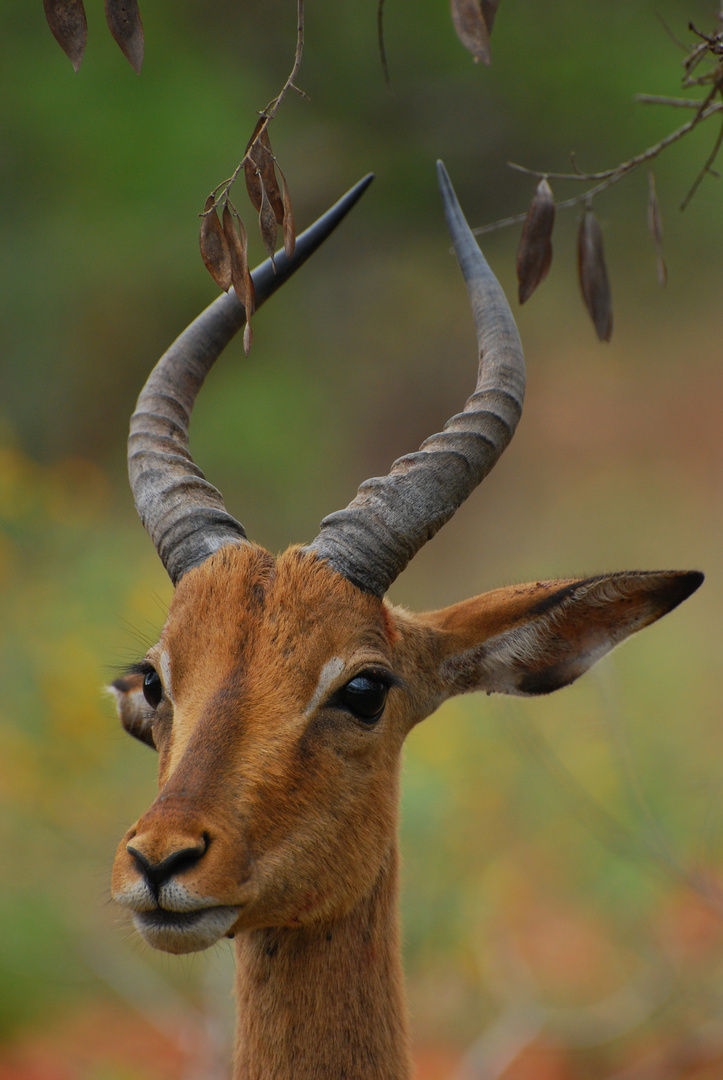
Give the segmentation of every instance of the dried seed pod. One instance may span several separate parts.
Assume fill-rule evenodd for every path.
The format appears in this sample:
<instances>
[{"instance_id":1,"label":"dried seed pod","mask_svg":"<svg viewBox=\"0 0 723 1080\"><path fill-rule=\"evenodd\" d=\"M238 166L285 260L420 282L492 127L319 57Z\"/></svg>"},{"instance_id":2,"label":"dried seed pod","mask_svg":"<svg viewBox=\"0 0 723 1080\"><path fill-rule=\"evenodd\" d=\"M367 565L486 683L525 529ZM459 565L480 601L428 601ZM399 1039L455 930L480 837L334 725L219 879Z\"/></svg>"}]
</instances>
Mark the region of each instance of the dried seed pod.
<instances>
[{"instance_id":1,"label":"dried seed pod","mask_svg":"<svg viewBox=\"0 0 723 1080\"><path fill-rule=\"evenodd\" d=\"M583 214L578 235L578 265L579 277L584 300L600 341L609 341L612 333L612 305L610 287L604 257L601 228L594 213L589 206Z\"/></svg>"},{"instance_id":2,"label":"dried seed pod","mask_svg":"<svg viewBox=\"0 0 723 1080\"><path fill-rule=\"evenodd\" d=\"M268 126L260 131L255 141L255 146L253 150L254 156L259 169L261 183L266 192L277 223L282 225L284 214L284 207L281 193L275 171L275 161L270 142Z\"/></svg>"},{"instance_id":3,"label":"dried seed pod","mask_svg":"<svg viewBox=\"0 0 723 1080\"><path fill-rule=\"evenodd\" d=\"M277 235L277 221L265 187L262 183L261 189L262 193L261 207L259 213L259 226L263 243L268 255L270 256L275 272L275 263L274 259L276 247Z\"/></svg>"},{"instance_id":4,"label":"dried seed pod","mask_svg":"<svg viewBox=\"0 0 723 1080\"><path fill-rule=\"evenodd\" d=\"M283 222L284 250L287 257L291 258L295 249L296 237L294 217L288 187L283 172L277 165L282 187L283 217Z\"/></svg>"},{"instance_id":5,"label":"dried seed pod","mask_svg":"<svg viewBox=\"0 0 723 1080\"><path fill-rule=\"evenodd\" d=\"M136 73L140 75L144 54L144 41L143 28L137 0L105 0L105 9L107 22L112 35L116 42Z\"/></svg>"},{"instance_id":6,"label":"dried seed pod","mask_svg":"<svg viewBox=\"0 0 723 1080\"><path fill-rule=\"evenodd\" d=\"M519 301L521 305L526 301L549 272L552 258L552 248L551 239L555 217L555 206L553 194L548 182L544 177L538 183L524 224L516 261L516 268L519 285Z\"/></svg>"},{"instance_id":7,"label":"dried seed pod","mask_svg":"<svg viewBox=\"0 0 723 1080\"><path fill-rule=\"evenodd\" d=\"M233 287L237 297L245 307L247 327L244 333L244 349L247 355L249 350L252 338L250 327L250 319L254 311L255 305L254 287L248 264L247 243L247 234L242 222L238 218L238 231L228 202L224 207L222 218L223 232L228 245L231 262L231 274Z\"/></svg>"},{"instance_id":8,"label":"dried seed pod","mask_svg":"<svg viewBox=\"0 0 723 1080\"><path fill-rule=\"evenodd\" d=\"M662 229L662 220L656 190L654 174L651 170L648 175L649 186L648 209L648 227L655 246L657 259L657 272L659 283L665 286L667 279L667 269L663 258L662 247L663 234Z\"/></svg>"},{"instance_id":9,"label":"dried seed pod","mask_svg":"<svg viewBox=\"0 0 723 1080\"><path fill-rule=\"evenodd\" d=\"M481 60L484 64L489 65L490 57L489 26L484 17L480 0L450 0L450 9L455 32L462 43L473 56L475 63ZM494 11L491 16L494 20Z\"/></svg>"},{"instance_id":10,"label":"dried seed pod","mask_svg":"<svg viewBox=\"0 0 723 1080\"><path fill-rule=\"evenodd\" d=\"M491 35L496 15L500 0L480 0L481 7L484 19L486 24L488 35Z\"/></svg>"},{"instance_id":11,"label":"dried seed pod","mask_svg":"<svg viewBox=\"0 0 723 1080\"><path fill-rule=\"evenodd\" d=\"M248 195L255 210L260 211L262 199L262 187L260 167L250 154L251 149L261 128L267 120L262 116L257 123L246 147L244 165L244 172Z\"/></svg>"},{"instance_id":12,"label":"dried seed pod","mask_svg":"<svg viewBox=\"0 0 723 1080\"><path fill-rule=\"evenodd\" d=\"M273 262L278 234L277 225L282 225L285 251L288 257L293 253L295 245L295 228L288 186L282 171L276 162L272 151L266 117L261 117L257 124L246 148L244 168L247 190L252 204L259 214L259 225L265 248ZM281 181L281 187L276 174L277 168Z\"/></svg>"},{"instance_id":13,"label":"dried seed pod","mask_svg":"<svg viewBox=\"0 0 723 1080\"><path fill-rule=\"evenodd\" d=\"M84 9L83 0L43 0L46 18L52 33L70 60L76 73L82 61L87 37L87 23Z\"/></svg>"},{"instance_id":14,"label":"dried seed pod","mask_svg":"<svg viewBox=\"0 0 723 1080\"><path fill-rule=\"evenodd\" d=\"M231 255L227 238L216 213L214 196L210 195L206 201L201 223L199 242L201 254L205 265L215 282L226 293L232 284L231 261Z\"/></svg>"}]
</instances>

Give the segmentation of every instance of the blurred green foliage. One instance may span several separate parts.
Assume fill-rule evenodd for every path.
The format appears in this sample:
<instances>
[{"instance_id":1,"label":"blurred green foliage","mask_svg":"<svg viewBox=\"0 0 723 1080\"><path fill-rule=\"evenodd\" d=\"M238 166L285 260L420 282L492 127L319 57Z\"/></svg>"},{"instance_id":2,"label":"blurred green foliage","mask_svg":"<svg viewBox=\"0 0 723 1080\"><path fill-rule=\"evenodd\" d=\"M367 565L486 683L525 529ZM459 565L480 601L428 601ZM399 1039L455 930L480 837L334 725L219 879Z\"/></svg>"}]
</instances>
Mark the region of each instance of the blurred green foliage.
<instances>
[{"instance_id":1,"label":"blurred green foliage","mask_svg":"<svg viewBox=\"0 0 723 1080\"><path fill-rule=\"evenodd\" d=\"M722 398L720 311L723 216L719 182L707 178L684 216L676 211L716 136L709 127L670 150L656 165L670 283L660 292L646 226L647 178L635 175L599 200L617 320L611 347L597 346L574 280L574 214L557 223L552 275L518 317L530 364L527 417L501 466L394 587L393 599L417 607L441 605L501 583L632 565L701 567L709 578L698 596L579 685L542 702L469 699L451 704L412 735L405 763L403 830L406 958L417 1039L467 1046L504 1006L510 956L521 950L540 999L571 1006L609 995L648 963L674 968L687 1004L673 994L648 1026L684 1029L720 1015L719 937L697 953L671 914L696 902L685 873L695 865L715 879L720 862L722 732L720 702ZM206 195L238 162L258 111L278 91L291 65L295 32L292 0L248 3L145 0L146 66L136 79L109 37L100 5L88 1L89 45L77 77L49 34L40 2L5 0L0 18L0 202L4 252L0 270L0 679L0 919L0 1032L6 1036L96 995L138 994L148 972L198 1001L211 957L178 963L136 951L108 900L107 873L118 838L147 803L155 781L153 755L122 735L100 688L157 634L171 588L134 514L125 483L124 434L136 394L156 357L215 292L197 253L198 214ZM274 549L314 535L319 519L456 411L471 387L474 349L466 299L450 258L434 184L433 159L443 156L473 225L524 210L534 184L505 168L509 158L537 168L565 169L573 148L583 169L606 168L652 144L686 117L633 103L635 92L679 94L680 55L655 15L684 37L687 19L710 29L716 6L707 2L503 0L495 29L491 69L476 68L455 38L446 4L385 5L391 92L385 88L376 48L375 3L338 0L309 6L300 84L310 99L288 98L271 134L302 227L367 170L377 171L376 184L335 238L255 320L255 345L247 361L236 343L214 371L194 416L193 453L254 538ZM511 296L516 234L488 236L484 247ZM107 974L126 953L134 973L129 984Z\"/></svg>"}]
</instances>

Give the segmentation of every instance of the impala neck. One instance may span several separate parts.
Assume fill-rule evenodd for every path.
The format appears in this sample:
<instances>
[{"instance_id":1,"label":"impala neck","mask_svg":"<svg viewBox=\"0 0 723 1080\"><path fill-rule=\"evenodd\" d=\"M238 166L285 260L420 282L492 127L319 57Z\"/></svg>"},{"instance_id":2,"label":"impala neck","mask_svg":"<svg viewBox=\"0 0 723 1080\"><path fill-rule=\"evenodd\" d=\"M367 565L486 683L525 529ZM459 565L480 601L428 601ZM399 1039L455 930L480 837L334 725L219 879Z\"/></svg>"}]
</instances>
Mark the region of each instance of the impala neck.
<instances>
[{"instance_id":1,"label":"impala neck","mask_svg":"<svg viewBox=\"0 0 723 1080\"><path fill-rule=\"evenodd\" d=\"M238 1018L234 1080L370 1080L409 1080L411 1069L401 968L397 910L398 854L394 844L370 893L347 916L337 921L299 929L278 928L248 932L236 936L237 977L236 982Z\"/></svg>"}]
</instances>

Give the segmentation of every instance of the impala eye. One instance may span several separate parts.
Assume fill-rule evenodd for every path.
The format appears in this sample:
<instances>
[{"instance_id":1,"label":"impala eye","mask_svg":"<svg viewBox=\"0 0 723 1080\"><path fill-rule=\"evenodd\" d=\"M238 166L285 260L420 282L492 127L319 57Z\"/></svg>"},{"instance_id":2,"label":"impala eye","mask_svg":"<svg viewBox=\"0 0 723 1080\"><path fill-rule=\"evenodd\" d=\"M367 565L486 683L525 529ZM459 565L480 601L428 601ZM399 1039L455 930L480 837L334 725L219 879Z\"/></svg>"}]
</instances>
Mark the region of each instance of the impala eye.
<instances>
[{"instance_id":1,"label":"impala eye","mask_svg":"<svg viewBox=\"0 0 723 1080\"><path fill-rule=\"evenodd\" d=\"M369 673L364 673L355 677L340 690L338 697L338 704L349 711L358 719L368 724L375 723L380 717L384 709L388 692L388 683L375 674Z\"/></svg>"},{"instance_id":2,"label":"impala eye","mask_svg":"<svg viewBox=\"0 0 723 1080\"><path fill-rule=\"evenodd\" d=\"M143 682L143 694L149 706L154 709L159 705L163 695L163 687L159 675L155 670L151 669L146 672Z\"/></svg>"}]
</instances>

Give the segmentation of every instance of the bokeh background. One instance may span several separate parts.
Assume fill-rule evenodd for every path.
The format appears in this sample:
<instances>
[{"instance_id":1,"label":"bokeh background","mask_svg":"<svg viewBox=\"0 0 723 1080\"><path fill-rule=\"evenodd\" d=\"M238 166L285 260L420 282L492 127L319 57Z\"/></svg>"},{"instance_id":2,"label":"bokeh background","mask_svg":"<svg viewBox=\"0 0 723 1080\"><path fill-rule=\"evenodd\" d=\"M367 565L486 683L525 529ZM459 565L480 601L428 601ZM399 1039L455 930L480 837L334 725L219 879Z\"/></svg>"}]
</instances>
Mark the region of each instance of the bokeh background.
<instances>
[{"instance_id":1,"label":"bokeh background","mask_svg":"<svg viewBox=\"0 0 723 1080\"><path fill-rule=\"evenodd\" d=\"M664 221L669 284L660 289L646 223L647 177L642 169L598 200L616 312L612 344L598 345L576 284L576 211L558 216L551 276L518 315L530 369L526 413L514 442L491 477L393 586L392 600L417 608L440 606L509 582L625 568L701 568L707 583L685 606L617 652L575 686L539 702L473 697L448 704L410 737L404 765L403 821L405 958L420 1080L651 1080L723 1076L723 966L721 634L723 188L708 177L683 215L677 209L718 133L708 124L662 156L655 168ZM291 66L296 31L293 0L145 0L146 60L138 79L107 33L100 0L86 0L90 41L78 76L49 34L40 1L4 0L0 14L0 526L0 1077L4 1080L194 1080L226 1076L232 1011L230 948L182 959L151 954L109 902L108 877L116 842L155 791L155 755L122 733L101 688L156 637L171 585L133 511L125 477L125 432L136 394L158 354L216 292L197 252L198 213L206 195L239 161L259 109L277 93ZM444 229L432 162L442 156L474 226L526 209L534 185L505 162L564 171L572 149L585 170L607 168L655 142L690 115L635 103L635 92L679 95L682 53L660 23L688 42L687 21L713 30L716 3L694 0L502 0L489 70L475 65L454 36L447 3L385 4L391 94L383 83L373 0L323 0L308 6L301 97L290 95L273 124L272 139L303 227L369 169L377 181L335 237L257 317L251 356L234 343L214 370L193 417L192 452L254 538L273 550L315 536L319 520L456 412L473 384L475 348L466 298ZM511 296L518 229L488 235L484 248Z\"/></svg>"}]
</instances>

